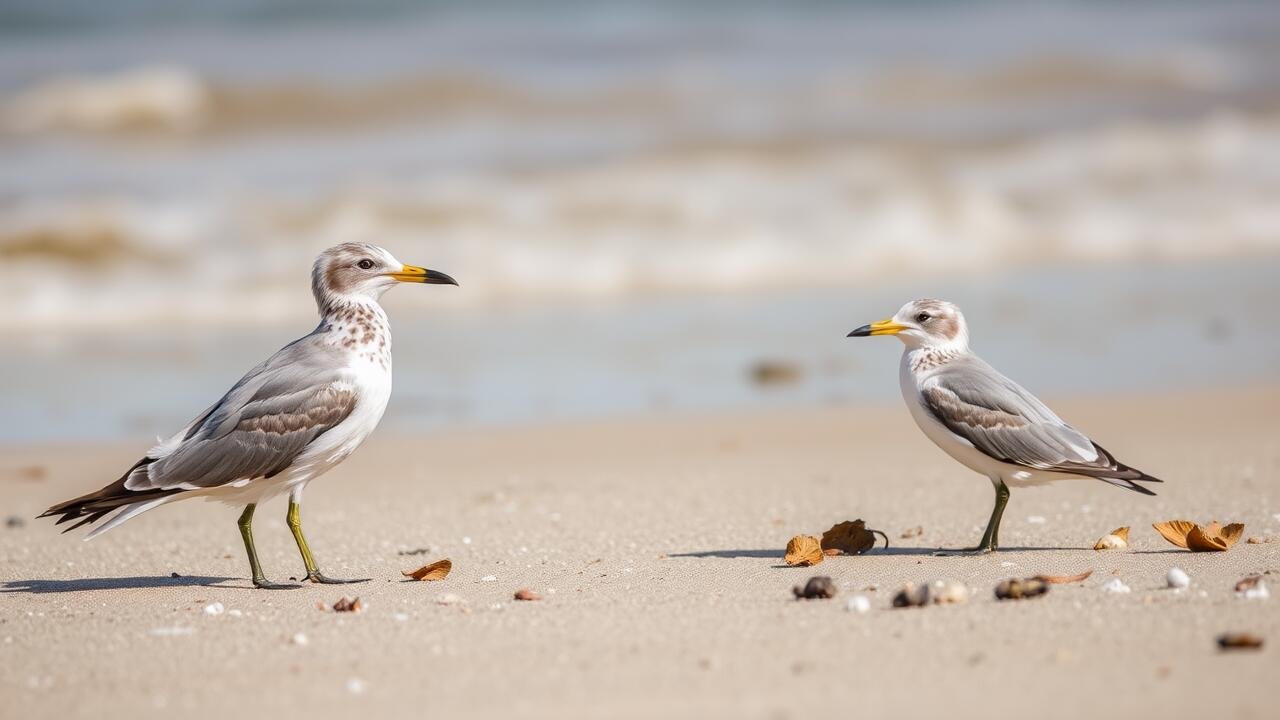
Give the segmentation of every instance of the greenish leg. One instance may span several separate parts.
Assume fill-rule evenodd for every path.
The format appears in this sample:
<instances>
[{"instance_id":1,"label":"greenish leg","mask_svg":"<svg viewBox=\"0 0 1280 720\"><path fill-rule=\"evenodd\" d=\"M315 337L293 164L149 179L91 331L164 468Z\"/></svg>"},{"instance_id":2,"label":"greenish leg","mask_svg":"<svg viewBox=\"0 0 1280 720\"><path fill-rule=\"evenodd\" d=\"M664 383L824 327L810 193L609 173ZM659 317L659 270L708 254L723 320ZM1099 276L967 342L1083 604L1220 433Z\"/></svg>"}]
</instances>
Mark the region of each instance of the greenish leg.
<instances>
[{"instance_id":1,"label":"greenish leg","mask_svg":"<svg viewBox=\"0 0 1280 720\"><path fill-rule=\"evenodd\" d=\"M290 497L286 519L303 559L306 571L305 579L314 583L329 584L340 584L366 582L369 579L336 579L327 577L321 573L308 545L302 530L300 514L300 504Z\"/></svg>"},{"instance_id":2,"label":"greenish leg","mask_svg":"<svg viewBox=\"0 0 1280 720\"><path fill-rule=\"evenodd\" d=\"M251 567L252 581L255 587L266 589L282 589L300 587L297 585L276 583L266 580L257 555L252 534L252 520L257 504L248 504L239 518L237 522L246 550Z\"/></svg>"},{"instance_id":3,"label":"greenish leg","mask_svg":"<svg viewBox=\"0 0 1280 720\"><path fill-rule=\"evenodd\" d=\"M995 485L996 498L994 507L980 544L975 550L982 552L990 552L996 550L998 546L998 533L1002 515L1010 495L1008 487L1002 480L998 480Z\"/></svg>"}]
</instances>

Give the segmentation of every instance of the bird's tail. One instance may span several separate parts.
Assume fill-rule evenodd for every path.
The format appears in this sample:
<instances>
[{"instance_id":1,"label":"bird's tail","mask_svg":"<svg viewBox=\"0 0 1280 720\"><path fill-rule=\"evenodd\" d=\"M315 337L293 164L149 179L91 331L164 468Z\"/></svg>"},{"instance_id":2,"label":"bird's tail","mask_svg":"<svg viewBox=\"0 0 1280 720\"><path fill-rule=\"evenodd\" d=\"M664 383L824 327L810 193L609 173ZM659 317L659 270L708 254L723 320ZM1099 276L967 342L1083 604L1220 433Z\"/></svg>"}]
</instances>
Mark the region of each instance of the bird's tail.
<instances>
[{"instance_id":1,"label":"bird's tail","mask_svg":"<svg viewBox=\"0 0 1280 720\"><path fill-rule=\"evenodd\" d=\"M143 458L118 480L99 490L52 506L38 517L58 516L57 525L74 520L79 521L64 529L64 533L88 524L92 524L113 513L113 517L105 524L94 529L85 539L90 539L151 508L173 499L175 494L180 493L182 489L152 489L136 491L128 489L125 485L126 480L134 470L154 462L154 458Z\"/></svg>"}]
</instances>

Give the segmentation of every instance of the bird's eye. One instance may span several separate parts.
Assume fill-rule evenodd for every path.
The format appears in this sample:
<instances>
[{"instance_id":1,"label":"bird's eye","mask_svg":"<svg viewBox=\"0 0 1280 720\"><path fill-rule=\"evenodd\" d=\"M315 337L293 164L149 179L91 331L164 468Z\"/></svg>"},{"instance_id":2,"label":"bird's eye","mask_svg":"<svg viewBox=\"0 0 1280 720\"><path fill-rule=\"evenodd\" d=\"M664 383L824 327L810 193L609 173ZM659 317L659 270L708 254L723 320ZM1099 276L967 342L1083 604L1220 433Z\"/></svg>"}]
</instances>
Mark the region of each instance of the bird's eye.
<instances>
[{"instance_id":1,"label":"bird's eye","mask_svg":"<svg viewBox=\"0 0 1280 720\"><path fill-rule=\"evenodd\" d=\"M923 323L928 321L932 317L927 313L922 312L916 315L915 320L919 323Z\"/></svg>"},{"instance_id":2,"label":"bird's eye","mask_svg":"<svg viewBox=\"0 0 1280 720\"><path fill-rule=\"evenodd\" d=\"M369 270L373 268L375 264L372 260L366 258L361 260L357 263L357 267L364 270Z\"/></svg>"}]
</instances>

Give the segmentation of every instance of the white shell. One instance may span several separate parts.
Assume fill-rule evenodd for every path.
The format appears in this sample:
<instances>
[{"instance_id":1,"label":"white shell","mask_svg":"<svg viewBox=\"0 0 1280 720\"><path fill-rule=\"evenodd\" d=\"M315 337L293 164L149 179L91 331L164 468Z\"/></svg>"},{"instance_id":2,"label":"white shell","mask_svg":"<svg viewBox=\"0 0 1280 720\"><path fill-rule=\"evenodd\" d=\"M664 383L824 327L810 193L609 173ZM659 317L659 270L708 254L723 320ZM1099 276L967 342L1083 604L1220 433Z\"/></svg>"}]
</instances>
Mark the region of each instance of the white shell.
<instances>
[{"instance_id":1,"label":"white shell","mask_svg":"<svg viewBox=\"0 0 1280 720\"><path fill-rule=\"evenodd\" d=\"M1180 590L1189 587L1190 579L1186 572L1177 567L1173 567L1168 572L1166 576L1167 587Z\"/></svg>"},{"instance_id":2,"label":"white shell","mask_svg":"<svg viewBox=\"0 0 1280 720\"><path fill-rule=\"evenodd\" d=\"M1118 594L1127 594L1131 592L1130 589L1120 578L1113 578L1100 587L1103 592Z\"/></svg>"},{"instance_id":3,"label":"white shell","mask_svg":"<svg viewBox=\"0 0 1280 720\"><path fill-rule=\"evenodd\" d=\"M1264 600L1269 599L1270 595L1265 582L1259 580L1255 585L1237 594L1240 598L1252 600Z\"/></svg>"},{"instance_id":4,"label":"white shell","mask_svg":"<svg viewBox=\"0 0 1280 720\"><path fill-rule=\"evenodd\" d=\"M1128 543L1122 538L1113 534L1108 534L1097 541L1093 549L1096 550L1110 550L1123 549L1128 547Z\"/></svg>"},{"instance_id":5,"label":"white shell","mask_svg":"<svg viewBox=\"0 0 1280 720\"><path fill-rule=\"evenodd\" d=\"M868 612L871 608L871 604L868 598L864 595L858 594L847 599L845 607L846 611L859 613L860 614Z\"/></svg>"}]
</instances>

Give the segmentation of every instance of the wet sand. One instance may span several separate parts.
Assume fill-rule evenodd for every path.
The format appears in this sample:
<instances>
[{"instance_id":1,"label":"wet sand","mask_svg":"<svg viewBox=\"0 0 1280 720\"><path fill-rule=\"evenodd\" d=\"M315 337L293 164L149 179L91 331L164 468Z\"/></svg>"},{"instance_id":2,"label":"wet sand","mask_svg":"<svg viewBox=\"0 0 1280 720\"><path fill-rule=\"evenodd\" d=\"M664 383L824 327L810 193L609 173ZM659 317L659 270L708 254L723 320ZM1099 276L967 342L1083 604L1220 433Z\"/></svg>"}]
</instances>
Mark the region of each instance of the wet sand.
<instances>
[{"instance_id":1,"label":"wet sand","mask_svg":"<svg viewBox=\"0 0 1280 720\"><path fill-rule=\"evenodd\" d=\"M448 717L812 717L816 713L871 717L1269 717L1280 709L1271 687L1280 670L1280 600L1240 600L1232 585L1246 574L1269 571L1273 593L1280 590L1280 544L1242 545L1222 554L1191 554L1164 543L1149 524L1171 518L1245 522L1247 536L1280 534L1280 387L1190 394L1064 401L1053 404L1120 458L1167 480L1154 499L1087 480L1014 493L1001 531L1006 550L987 556L937 557L934 549L975 543L991 504L990 483L951 462L917 433L901 404L731 415L670 417L511 429L438 432L418 437L380 436L308 491L303 520L323 568L332 575L372 577L368 584L271 592L250 590L232 508L193 502L160 508L88 544L31 518L49 504L105 483L130 464L147 443L8 448L0 456L0 512L28 520L0 531L0 688L4 717L267 716L312 718L419 714ZM864 556L830 558L815 568L787 568L780 561L787 538L859 517L888 533L893 547ZM301 568L277 500L260 508L255 532L269 576L283 581ZM904 582L945 578L966 583L973 597L964 605L892 610L890 596ZM1001 578L1087 570L1094 576L1028 601L996 602L991 589ZM835 600L795 602L790 588L816 574L830 575L840 590ZM454 560L452 575L434 584L404 582L399 572L442 556ZM1227 630L1249 630L1267 639L1261 652L1220 653L1213 640ZM1133 526L1130 550L1099 553L1089 549L1097 538L1120 524ZM368 608L360 614L321 611L344 594L359 595ZM1176 564L1192 577L1189 591L1165 590L1165 572ZM869 613L848 612L844 601L858 593L871 600ZM1121 596L1100 591L1115 576L1132 589ZM541 602L512 602L519 587L543 594ZM899 538L917 524L922 535Z\"/></svg>"}]
</instances>

